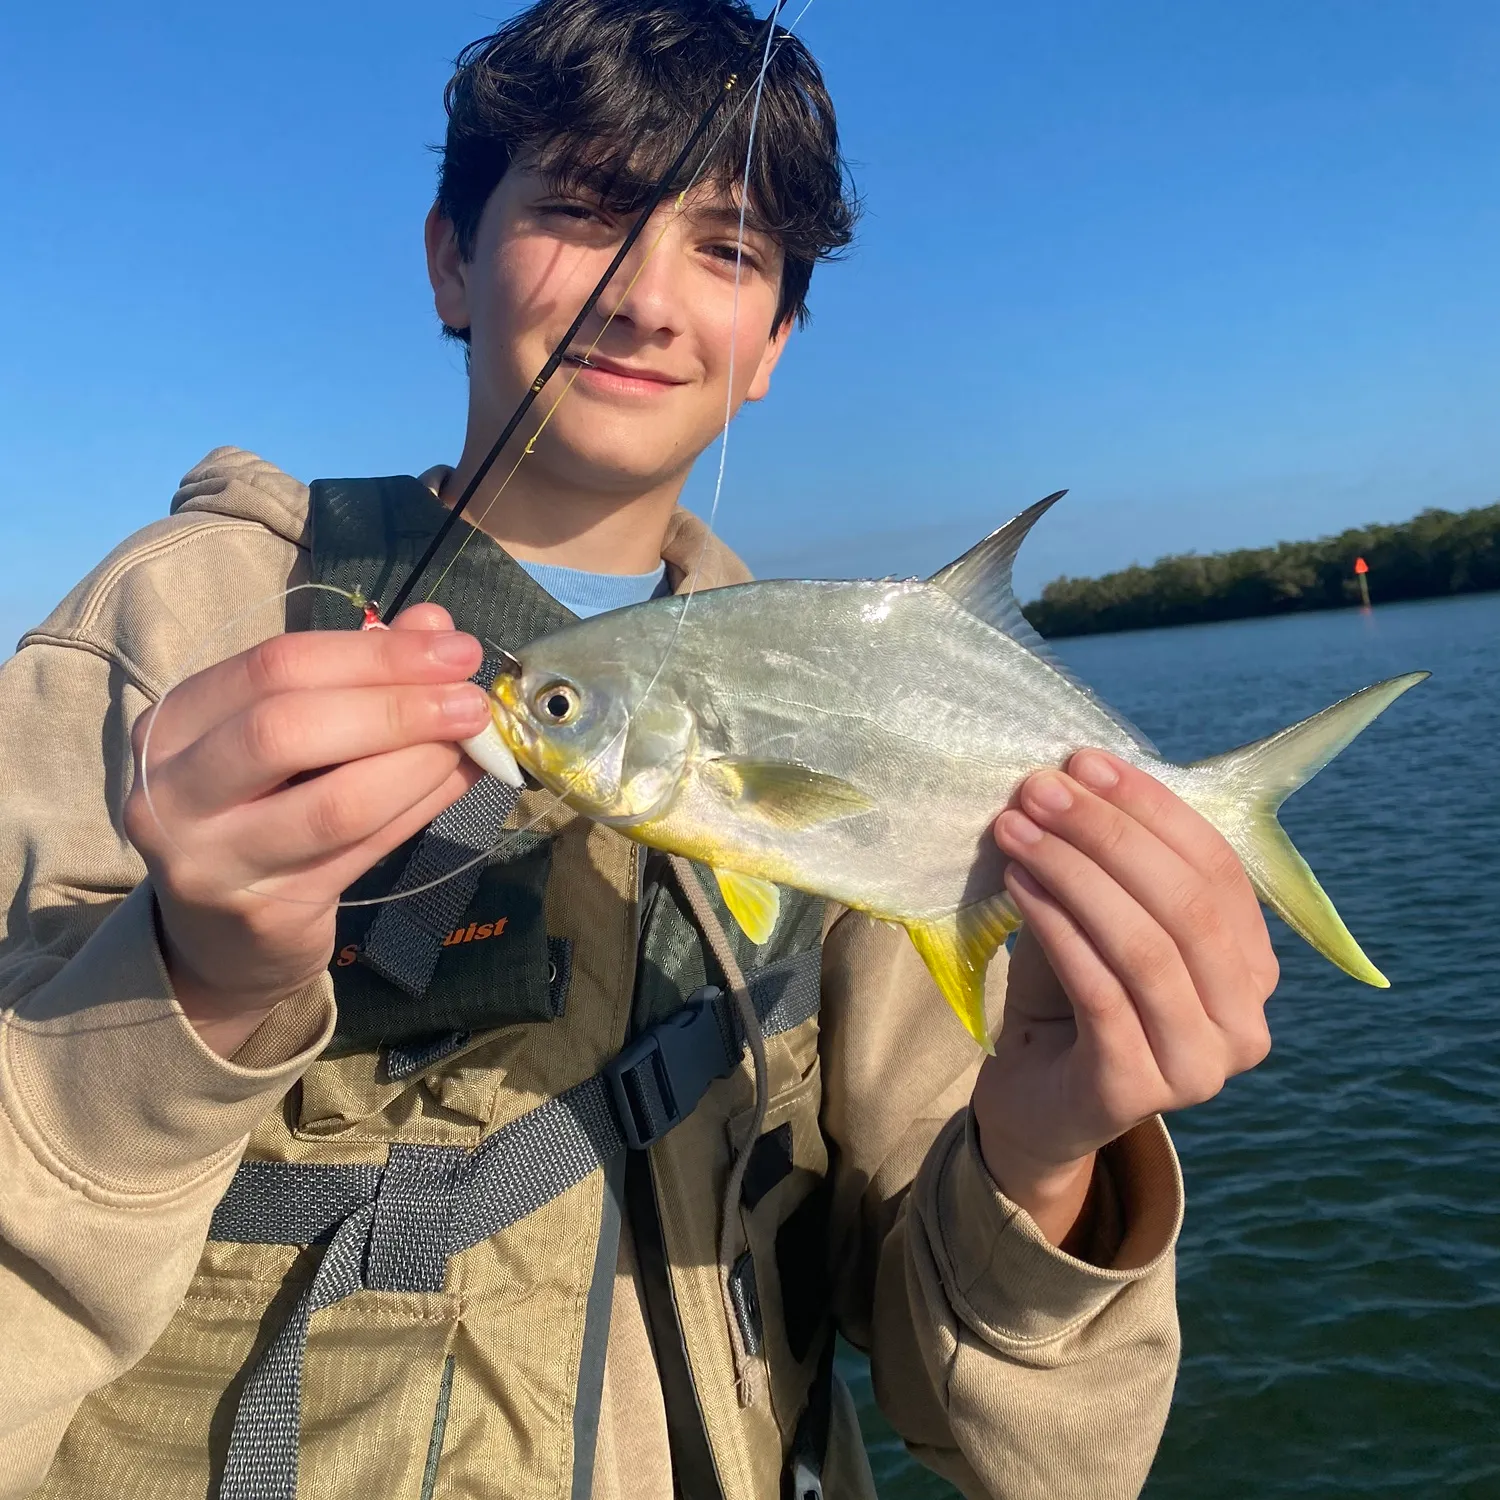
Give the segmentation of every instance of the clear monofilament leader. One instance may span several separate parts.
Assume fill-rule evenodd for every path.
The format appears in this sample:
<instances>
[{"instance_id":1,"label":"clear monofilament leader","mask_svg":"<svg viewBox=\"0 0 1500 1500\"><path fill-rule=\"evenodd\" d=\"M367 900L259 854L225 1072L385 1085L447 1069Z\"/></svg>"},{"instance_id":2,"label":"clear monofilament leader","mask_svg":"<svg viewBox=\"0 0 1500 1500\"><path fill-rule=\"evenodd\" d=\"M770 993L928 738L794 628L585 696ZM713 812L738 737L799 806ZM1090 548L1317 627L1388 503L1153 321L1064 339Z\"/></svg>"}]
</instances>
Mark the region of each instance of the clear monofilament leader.
<instances>
[{"instance_id":1,"label":"clear monofilament leader","mask_svg":"<svg viewBox=\"0 0 1500 1500\"><path fill-rule=\"evenodd\" d=\"M631 705L618 734L578 771L574 780L586 776L599 760L613 753L669 662L694 595L720 507L727 462L729 428L734 412L735 351L740 319L740 293L746 220L763 91L770 64L812 2L807 0L790 27L777 28L776 20L786 0L779 0L767 22L753 89L743 91L671 211L679 214L740 109L751 109L745 160L739 182L734 288L729 331L729 354L724 422L719 436L717 467L706 532L691 570L673 632L640 702ZM152 787L154 734L160 713L184 679L260 639L266 639L286 628L287 601L312 589L344 598L350 606L350 629L387 629L376 604L363 593L309 582L258 600L235 614L204 639L177 683L166 691L151 710L139 753L139 772L143 799L163 838L181 854L186 854L165 820ZM341 899L339 906L373 906L422 894L504 853L507 846L567 799L567 789L548 794L545 805L521 827L509 831L499 842L431 881L401 889L397 894ZM483 524L515 470L533 449L537 437L572 386L576 372L555 400L504 481L488 499L463 545ZM258 881L236 882L231 874L226 881L228 889L276 900L323 906L267 887ZM665 225L636 271L637 277L666 235ZM508 779L498 762L492 766L480 755L482 765ZM263 612L267 618L264 631L253 620ZM590 346L591 353L603 336L603 327Z\"/></svg>"}]
</instances>

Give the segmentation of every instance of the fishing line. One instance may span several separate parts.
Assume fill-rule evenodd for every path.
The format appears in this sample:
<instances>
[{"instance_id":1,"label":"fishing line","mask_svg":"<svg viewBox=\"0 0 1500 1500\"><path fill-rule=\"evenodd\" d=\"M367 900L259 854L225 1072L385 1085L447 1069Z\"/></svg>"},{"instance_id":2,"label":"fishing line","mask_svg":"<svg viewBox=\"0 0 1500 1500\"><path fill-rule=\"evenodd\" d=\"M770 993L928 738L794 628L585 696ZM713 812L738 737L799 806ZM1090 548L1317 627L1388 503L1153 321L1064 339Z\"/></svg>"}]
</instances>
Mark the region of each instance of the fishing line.
<instances>
[{"instance_id":1,"label":"fishing line","mask_svg":"<svg viewBox=\"0 0 1500 1500\"><path fill-rule=\"evenodd\" d=\"M672 183L737 82L738 72L732 74L656 187L598 283L537 377L385 612L389 617L398 612L505 446L571 348L572 341L670 189ZM689 579L689 586L665 652L637 707L644 704L670 659L686 610L694 598L719 506L725 474L729 428L733 415L733 384L749 188L765 81L771 63L813 2L806 0L791 24L777 32L776 22L787 0L777 0L748 56L761 55L751 102L752 112L739 202L725 412L716 477L707 527ZM532 818L485 850L436 879L398 894L338 901L339 908L377 905L429 891L498 853L564 803L569 790L628 733L636 709L630 709L620 730L580 767ZM379 609L364 593L310 582L263 597L223 623L210 635L190 665L195 669L214 643L258 610L308 590L333 593L364 612L364 628L386 628ZM193 859L170 834L158 810L150 784L149 750L160 710L178 683L157 701L142 741L140 767L143 800L163 837L183 858ZM479 518L481 524L582 372L580 367L558 395ZM716 135L678 197L674 218L702 175L744 104L740 103ZM321 906L325 903L262 890L256 881L236 890L300 904ZM672 219L666 221L625 289L627 295L664 239ZM616 314L611 312L586 352L593 353ZM456 559L455 554L429 592L429 598ZM478 528L472 526L459 549L460 553Z\"/></svg>"},{"instance_id":2,"label":"fishing line","mask_svg":"<svg viewBox=\"0 0 1500 1500\"><path fill-rule=\"evenodd\" d=\"M724 421L721 427L718 462L707 527L689 577L689 585L664 653L638 704L627 710L623 726L575 770L534 816L485 850L431 882L399 893L346 904L372 905L413 896L436 887L501 852L567 800L568 793L603 759L611 754L630 729L635 714L643 707L671 658L687 612L695 596L709 542L713 539L726 470L729 433L734 413L734 379L742 281L744 241L750 186L765 80L772 62L814 2L806 0L790 25L777 34L775 24L786 0L779 0L765 23L764 38L751 104L752 110L739 196ZM583 371L575 371L543 417L536 430L460 545L459 552L468 545L551 419ZM722 127L703 155L685 187L679 193L674 216L682 212L684 202L712 160L719 143L732 126L738 110ZM667 220L624 290L627 296L665 238L673 220ZM598 300L623 258L618 251L600 284L594 290L584 313ZM666 194L659 192L634 226L634 238ZM608 315L586 353L593 353L619 309ZM687 155L682 152L664 179L669 183ZM582 314L570 329L570 337L582 325ZM440 576L438 583L457 559L456 553ZM449 528L456 518L452 513L443 523ZM472 494L472 480L464 494ZM429 591L429 600L437 586L436 582Z\"/></svg>"},{"instance_id":3,"label":"fishing line","mask_svg":"<svg viewBox=\"0 0 1500 1500\"><path fill-rule=\"evenodd\" d=\"M203 666L214 646L258 611L284 603L298 593L312 591L328 593L344 599L363 615L362 628L387 629L369 597L362 590L348 590L327 583L307 582L263 596L219 625L204 641L199 651L190 658L183 678L169 688L150 710L139 754L139 771L142 795L155 826L174 851L193 864L202 864L175 839L158 809L150 777L150 750L160 712L174 691ZM530 830L565 799L557 793L527 824L510 831L498 843L434 880L394 895L354 899L340 898L336 908L372 906L425 893L479 863L488 860L519 835ZM233 891L322 909L327 902L262 889L260 880L229 887ZM270 634L266 639L274 639L283 631Z\"/></svg>"},{"instance_id":4,"label":"fishing line","mask_svg":"<svg viewBox=\"0 0 1500 1500\"><path fill-rule=\"evenodd\" d=\"M719 505L725 473L729 428L734 414L733 387L745 227L760 108L766 75L776 54L814 2L806 0L793 22L778 35L768 29L757 76L738 211L734 285L729 334L729 361L726 380L725 417L720 436L720 453L708 524L672 634L656 670L636 707L628 709L623 726L573 772L562 789L553 791L548 801L525 823L509 831L493 845L428 883L385 896L339 902L340 906L376 905L421 894L492 858L566 802L568 793L601 761L613 752L622 737L628 733L635 714L645 703L670 658L688 608L694 596ZM550 408L458 550L467 545L527 455L531 453L536 440L582 372L571 377ZM733 123L733 117L722 128L679 195L676 213L680 213L685 199L709 163L718 144ZM658 234L625 290L634 285L670 228L671 219ZM588 352L596 348L615 313L609 314ZM781 0L769 19L773 24L785 1ZM457 559L456 553L438 579L438 583ZM592 294L594 302L602 292L602 285ZM611 267L611 274L621 258L617 255ZM380 624L379 620L367 620L367 624Z\"/></svg>"},{"instance_id":5,"label":"fishing line","mask_svg":"<svg viewBox=\"0 0 1500 1500\"><path fill-rule=\"evenodd\" d=\"M748 196L763 89L757 86L750 123L740 197L736 245L735 273L730 326L728 369L726 383L725 414L720 436L718 462L707 525L689 581L687 592L659 664L641 697L639 708L645 705L674 652L682 626L696 593L709 542L713 537L725 477L730 427L734 413L734 390L743 249ZM771 39L768 35L758 83L762 84L771 60ZM812 2L807 0L796 20L800 20ZM634 713L632 709L627 714L627 728Z\"/></svg>"},{"instance_id":6,"label":"fishing line","mask_svg":"<svg viewBox=\"0 0 1500 1500\"><path fill-rule=\"evenodd\" d=\"M558 344L554 348L423 553L381 615L394 617L405 604L421 575L425 571L552 375L560 368L576 336L669 191L673 180L686 164L737 84L739 68L730 76L701 117L681 149L650 192L640 214L624 238L615 255ZM786 0L777 0L745 56L748 64L762 49L762 34L771 37Z\"/></svg>"},{"instance_id":7,"label":"fishing line","mask_svg":"<svg viewBox=\"0 0 1500 1500\"><path fill-rule=\"evenodd\" d=\"M765 80L770 64L810 8L813 0L806 1L790 25L768 34L768 46L763 55L753 95L743 95L702 155L688 182L678 194L672 217L662 227L620 295L619 302L624 302L660 247L674 219L683 212L686 200L703 175L721 143L748 102L753 104L752 124L744 178L742 182L736 257L735 312L731 322L731 339L737 330L738 292L745 219L745 207L753 155L755 128L758 118ZM512 466L487 502L453 556L428 590L425 602L430 602L437 589L484 523L526 458L534 453L536 442L583 372L581 366L568 379L565 386L552 403ZM618 304L607 316L583 356L585 360L597 350L606 332L618 315ZM585 316L597 302L622 258L618 252L603 282L595 288L584 310ZM387 615L397 610L409 591L410 578L397 595ZM471 489L471 483L455 505L455 513L462 508ZM454 517L449 516L435 541L440 542L443 532L451 527ZM786 0L781 0L769 19L773 22ZM644 215L647 220L662 200L657 199L655 207L648 207ZM417 565L417 571L427 564L428 557L426 553ZM733 347L731 343L730 377L732 390ZM723 484L723 462L721 454L719 485ZM715 513L717 509L718 490L716 485L714 501ZM572 332L580 326L581 318L574 323ZM639 231L643 225L639 220L634 230ZM493 461L493 451L486 463ZM667 181L674 172L670 168ZM708 537L704 538L705 553ZM435 551L430 545L428 553Z\"/></svg>"},{"instance_id":8,"label":"fishing line","mask_svg":"<svg viewBox=\"0 0 1500 1500\"><path fill-rule=\"evenodd\" d=\"M391 895L342 904L376 905L428 891L479 863L493 858L567 800L567 795L601 760L610 755L629 731L636 712L643 706L669 662L688 607L695 595L719 507L726 467L729 427L734 413L733 390L745 229L760 110L769 67L814 2L806 0L791 23L777 31L774 24L786 1L779 0L766 22L753 95L741 99L753 106L739 197L735 260L735 275L729 334L729 362L726 380L725 420L721 429L719 460L707 527L689 577L689 587L670 638L652 678L638 704L627 709L623 725L594 754L580 764L561 789L553 791L549 800L528 822L510 831L493 845L431 882ZM540 423L447 564L426 593L430 601L443 580L482 525L550 421L583 372L581 368L572 375L547 410ZM682 212L685 201L712 161L718 147L743 108L740 102L705 150L685 187L678 193L673 219ZM638 281L663 241L674 220L667 219L623 291L621 303ZM624 257L618 251L600 284L594 290L582 313L569 330L575 333L590 307L597 301ZM633 226L632 241L666 195L660 192ZM596 350L619 309L609 313L585 353L585 358ZM664 177L668 185L687 155L683 152ZM456 512L475 489L472 481L453 508ZM406 593L415 574L424 565L426 553L403 587ZM457 516L450 514L441 530L449 530ZM391 608L398 607L402 595L399 591ZM486 462L493 462L496 453L493 449ZM383 623L376 617L366 625ZM514 431L514 420L506 428Z\"/></svg>"}]
</instances>

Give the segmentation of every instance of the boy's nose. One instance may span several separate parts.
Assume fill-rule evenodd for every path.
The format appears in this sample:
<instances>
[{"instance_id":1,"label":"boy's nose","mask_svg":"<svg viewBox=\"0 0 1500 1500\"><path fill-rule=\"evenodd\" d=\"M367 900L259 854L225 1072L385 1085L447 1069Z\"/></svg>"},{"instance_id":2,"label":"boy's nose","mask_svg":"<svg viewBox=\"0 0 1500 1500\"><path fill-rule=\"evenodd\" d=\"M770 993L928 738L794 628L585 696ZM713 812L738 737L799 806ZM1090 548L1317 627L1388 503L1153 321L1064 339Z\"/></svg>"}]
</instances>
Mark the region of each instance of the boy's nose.
<instances>
[{"instance_id":1,"label":"boy's nose","mask_svg":"<svg viewBox=\"0 0 1500 1500\"><path fill-rule=\"evenodd\" d=\"M679 254L674 248L671 221L664 228L653 222L646 229L599 299L598 308L611 323L629 323L639 335L677 334L683 331L683 315L679 281L682 270L676 264Z\"/></svg>"}]
</instances>

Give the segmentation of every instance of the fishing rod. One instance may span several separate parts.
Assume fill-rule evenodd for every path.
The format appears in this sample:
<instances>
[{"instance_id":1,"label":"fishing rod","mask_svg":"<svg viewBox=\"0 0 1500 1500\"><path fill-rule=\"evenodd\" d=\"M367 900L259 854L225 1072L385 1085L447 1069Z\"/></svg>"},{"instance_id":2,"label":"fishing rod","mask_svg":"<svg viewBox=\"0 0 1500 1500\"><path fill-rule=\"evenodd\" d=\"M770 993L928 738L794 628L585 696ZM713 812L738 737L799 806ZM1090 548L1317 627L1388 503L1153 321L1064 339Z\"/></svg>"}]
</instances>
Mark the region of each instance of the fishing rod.
<instances>
[{"instance_id":1,"label":"fishing rod","mask_svg":"<svg viewBox=\"0 0 1500 1500\"><path fill-rule=\"evenodd\" d=\"M379 618L393 619L405 605L415 587L551 377L559 370L577 335L682 170L737 85L740 74L754 64L764 52L787 0L776 0L771 11L758 30L739 67L731 73L701 117L676 157L652 186L641 213L624 238L612 260L528 388L492 446L464 488L423 553Z\"/></svg>"}]
</instances>

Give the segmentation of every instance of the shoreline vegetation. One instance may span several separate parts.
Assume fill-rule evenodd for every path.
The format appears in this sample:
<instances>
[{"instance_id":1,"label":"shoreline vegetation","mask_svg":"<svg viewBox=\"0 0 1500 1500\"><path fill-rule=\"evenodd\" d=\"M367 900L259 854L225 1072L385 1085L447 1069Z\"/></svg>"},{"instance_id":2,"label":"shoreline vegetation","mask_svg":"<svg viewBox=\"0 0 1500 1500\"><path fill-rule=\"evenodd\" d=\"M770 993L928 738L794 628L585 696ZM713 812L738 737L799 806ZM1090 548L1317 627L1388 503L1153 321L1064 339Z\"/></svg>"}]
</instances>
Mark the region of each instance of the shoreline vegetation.
<instances>
[{"instance_id":1,"label":"shoreline vegetation","mask_svg":"<svg viewBox=\"0 0 1500 1500\"><path fill-rule=\"evenodd\" d=\"M1206 555L1176 555L1093 579L1057 578L1045 586L1039 599L1024 606L1025 616L1042 635L1050 638L1221 621L1360 605L1361 595L1354 562L1363 557L1373 604L1500 589L1500 503L1496 504L1460 512L1428 508L1404 523L1353 528L1331 537Z\"/></svg>"}]
</instances>

